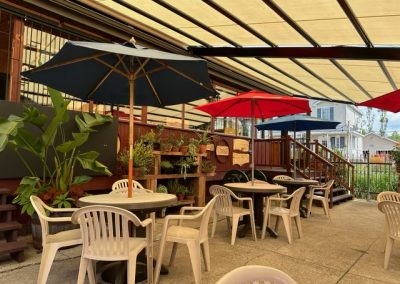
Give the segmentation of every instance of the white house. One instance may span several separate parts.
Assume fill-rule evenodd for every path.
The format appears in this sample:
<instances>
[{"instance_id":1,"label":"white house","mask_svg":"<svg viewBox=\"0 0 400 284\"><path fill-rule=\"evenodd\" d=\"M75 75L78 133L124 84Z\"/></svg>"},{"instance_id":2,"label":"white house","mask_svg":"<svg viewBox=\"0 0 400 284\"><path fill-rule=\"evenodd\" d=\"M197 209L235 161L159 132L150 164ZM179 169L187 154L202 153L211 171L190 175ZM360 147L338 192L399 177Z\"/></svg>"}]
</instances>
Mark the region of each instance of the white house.
<instances>
[{"instance_id":1,"label":"white house","mask_svg":"<svg viewBox=\"0 0 400 284\"><path fill-rule=\"evenodd\" d=\"M351 160L363 158L363 136L360 132L359 133L363 114L358 108L352 105L346 104L322 101L312 101L310 104L312 111L311 115L323 119L340 122L336 129L328 130L317 130L311 131L311 140L318 139L321 143L330 148L340 150L343 155Z\"/></svg>"},{"instance_id":2,"label":"white house","mask_svg":"<svg viewBox=\"0 0 400 284\"><path fill-rule=\"evenodd\" d=\"M392 150L397 145L397 141L384 137L381 136L374 133L369 133L363 137L363 147L364 151L369 151L369 155L371 156L377 154L385 154Z\"/></svg>"}]
</instances>

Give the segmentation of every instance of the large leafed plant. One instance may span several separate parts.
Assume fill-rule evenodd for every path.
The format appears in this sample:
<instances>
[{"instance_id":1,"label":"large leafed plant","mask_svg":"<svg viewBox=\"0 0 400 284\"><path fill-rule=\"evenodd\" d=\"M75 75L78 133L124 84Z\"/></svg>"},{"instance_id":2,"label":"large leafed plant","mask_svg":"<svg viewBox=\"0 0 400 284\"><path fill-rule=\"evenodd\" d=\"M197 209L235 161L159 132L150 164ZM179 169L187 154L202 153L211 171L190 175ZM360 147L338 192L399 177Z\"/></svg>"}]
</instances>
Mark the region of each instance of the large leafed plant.
<instances>
[{"instance_id":1,"label":"large leafed plant","mask_svg":"<svg viewBox=\"0 0 400 284\"><path fill-rule=\"evenodd\" d=\"M6 119L0 119L0 152L8 148L14 151L29 172L29 176L23 177L16 192L16 196L13 202L22 206L22 213L27 212L30 216L34 211L29 199L31 195L38 195L46 202L54 206L63 207L71 207L71 203L79 194L76 190L78 186L90 181L91 177L84 175L75 175L77 163L84 169L104 174L111 175L107 167L97 160L99 153L95 151L82 151L80 147L87 141L91 132L95 132L95 127L112 121L112 117L95 114L83 113L74 117L78 132L67 133L65 126L69 119L67 108L70 101L64 99L59 91L48 89L55 111L54 117L50 118L33 106L25 106L22 116L11 115ZM26 157L27 151L41 162L39 167L30 165Z\"/></svg>"}]
</instances>

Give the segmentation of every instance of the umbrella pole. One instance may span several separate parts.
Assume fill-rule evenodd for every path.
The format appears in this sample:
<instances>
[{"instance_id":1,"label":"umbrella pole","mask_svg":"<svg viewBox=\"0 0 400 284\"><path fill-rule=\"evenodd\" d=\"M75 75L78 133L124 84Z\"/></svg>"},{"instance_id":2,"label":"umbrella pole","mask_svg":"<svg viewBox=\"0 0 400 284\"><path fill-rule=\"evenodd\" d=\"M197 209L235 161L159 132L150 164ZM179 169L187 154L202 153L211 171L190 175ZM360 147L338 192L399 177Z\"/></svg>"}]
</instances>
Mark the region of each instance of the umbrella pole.
<instances>
[{"instance_id":1,"label":"umbrella pole","mask_svg":"<svg viewBox=\"0 0 400 284\"><path fill-rule=\"evenodd\" d=\"M128 198L132 198L133 170L133 155L134 133L134 114L133 110L134 100L134 75L130 75L129 77L130 97L130 103L129 107L130 111L129 122L129 154L128 175Z\"/></svg>"},{"instance_id":2,"label":"umbrella pole","mask_svg":"<svg viewBox=\"0 0 400 284\"><path fill-rule=\"evenodd\" d=\"M254 114L254 100L251 100L251 138L251 185L254 186L254 148L254 119L255 121Z\"/></svg>"},{"instance_id":3,"label":"umbrella pole","mask_svg":"<svg viewBox=\"0 0 400 284\"><path fill-rule=\"evenodd\" d=\"M293 177L296 178L296 159L297 161L296 156L296 131L294 131L294 136L293 151L293 164L294 170Z\"/></svg>"}]
</instances>

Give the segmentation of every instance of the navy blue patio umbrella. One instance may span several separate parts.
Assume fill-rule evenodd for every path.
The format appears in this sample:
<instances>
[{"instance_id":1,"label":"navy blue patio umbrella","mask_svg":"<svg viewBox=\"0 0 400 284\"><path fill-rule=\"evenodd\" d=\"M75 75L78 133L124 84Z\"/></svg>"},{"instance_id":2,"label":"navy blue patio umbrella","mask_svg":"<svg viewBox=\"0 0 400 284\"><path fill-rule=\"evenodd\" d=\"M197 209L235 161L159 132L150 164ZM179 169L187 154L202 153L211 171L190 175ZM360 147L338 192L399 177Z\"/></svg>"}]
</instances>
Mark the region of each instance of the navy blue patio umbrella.
<instances>
[{"instance_id":1,"label":"navy blue patio umbrella","mask_svg":"<svg viewBox=\"0 0 400 284\"><path fill-rule=\"evenodd\" d=\"M313 117L306 115L291 115L274 119L255 125L258 130L269 130L294 131L294 140L296 140L296 132L299 131L314 130L331 129L335 129L340 122L333 121L329 121ZM296 178L296 161L294 161L294 175ZM293 147L293 156L295 160L295 147Z\"/></svg>"},{"instance_id":2,"label":"navy blue patio umbrella","mask_svg":"<svg viewBox=\"0 0 400 284\"><path fill-rule=\"evenodd\" d=\"M130 156L129 163L129 184L128 197L131 197L132 182L133 134L133 105L160 107L188 102L216 95L216 93L211 84L208 73L207 62L203 59L174 54L141 47L130 44L132 46L110 43L68 41L52 59L38 67L21 74L32 81L46 85L63 92L86 101L93 101L97 103L105 103L130 106L130 119L129 124L130 128L129 143Z\"/></svg>"}]
</instances>

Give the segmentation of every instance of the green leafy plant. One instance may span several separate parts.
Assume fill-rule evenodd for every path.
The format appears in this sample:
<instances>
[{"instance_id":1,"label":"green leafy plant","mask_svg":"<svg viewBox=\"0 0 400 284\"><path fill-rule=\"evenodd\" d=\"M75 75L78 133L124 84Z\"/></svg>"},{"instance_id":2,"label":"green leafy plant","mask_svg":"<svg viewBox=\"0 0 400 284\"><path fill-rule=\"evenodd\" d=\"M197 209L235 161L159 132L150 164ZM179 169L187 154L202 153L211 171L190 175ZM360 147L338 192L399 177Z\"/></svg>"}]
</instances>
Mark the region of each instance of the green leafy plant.
<instances>
[{"instance_id":1,"label":"green leafy plant","mask_svg":"<svg viewBox=\"0 0 400 284\"><path fill-rule=\"evenodd\" d=\"M398 148L394 148L390 153L391 158L397 163L395 164L399 164L400 162L400 149Z\"/></svg>"},{"instance_id":2,"label":"green leafy plant","mask_svg":"<svg viewBox=\"0 0 400 284\"><path fill-rule=\"evenodd\" d=\"M74 117L79 132L67 133L64 125L69 119L67 108L70 101L64 99L60 92L49 88L49 94L53 104L55 112L54 117L50 119L33 106L25 106L22 116L11 115L6 119L0 119L0 152L8 148L13 150L29 172L29 176L23 177L16 191L16 196L12 202L22 206L22 212L31 215L34 211L29 199L31 195L38 195L46 202L61 207L70 206L70 189L88 182L91 178L85 175L75 176L75 169L78 164L84 169L105 174L112 175L108 168L97 160L99 153L95 151L81 152L81 147L88 140L90 133L95 132L95 127L112 121L112 117L95 114L83 113ZM40 168L32 168L25 156L26 151L31 154L40 162Z\"/></svg>"},{"instance_id":3,"label":"green leafy plant","mask_svg":"<svg viewBox=\"0 0 400 284\"><path fill-rule=\"evenodd\" d=\"M139 140L143 141L146 145L146 143L152 144L156 143L157 137L156 138L156 133L152 130L151 130L145 134L141 136Z\"/></svg>"},{"instance_id":4,"label":"green leafy plant","mask_svg":"<svg viewBox=\"0 0 400 284\"><path fill-rule=\"evenodd\" d=\"M153 155L153 144L146 144L143 140L139 140L134 143L133 149L133 168L141 168L143 174L147 174L152 166L154 162ZM129 153L128 149L123 149L120 153L117 158L126 174L128 172L129 162Z\"/></svg>"},{"instance_id":5,"label":"green leafy plant","mask_svg":"<svg viewBox=\"0 0 400 284\"><path fill-rule=\"evenodd\" d=\"M158 185L156 192L161 193L168 193L168 189L165 185L159 184L161 185Z\"/></svg>"},{"instance_id":6,"label":"green leafy plant","mask_svg":"<svg viewBox=\"0 0 400 284\"><path fill-rule=\"evenodd\" d=\"M215 163L214 163L210 160L203 160L201 164L201 172L204 173L210 173L215 172L216 167Z\"/></svg>"},{"instance_id":7,"label":"green leafy plant","mask_svg":"<svg viewBox=\"0 0 400 284\"><path fill-rule=\"evenodd\" d=\"M185 185L181 184L180 183L177 189L177 194L181 194L184 195L188 193L189 192L189 188Z\"/></svg>"},{"instance_id":8,"label":"green leafy plant","mask_svg":"<svg viewBox=\"0 0 400 284\"><path fill-rule=\"evenodd\" d=\"M198 137L198 139L197 140L199 145L206 145L210 143L211 139L208 135L208 131L204 131L200 133L197 133Z\"/></svg>"},{"instance_id":9,"label":"green leafy plant","mask_svg":"<svg viewBox=\"0 0 400 284\"><path fill-rule=\"evenodd\" d=\"M183 178L186 179L188 171L193 165L195 165L194 161L190 158L192 157L187 157L185 158L181 158L177 163L177 164L180 168L180 174L183 175Z\"/></svg>"},{"instance_id":10,"label":"green leafy plant","mask_svg":"<svg viewBox=\"0 0 400 284\"><path fill-rule=\"evenodd\" d=\"M179 183L178 179L171 179L167 181L167 186L168 192L176 194L178 192L180 184Z\"/></svg>"}]
</instances>

